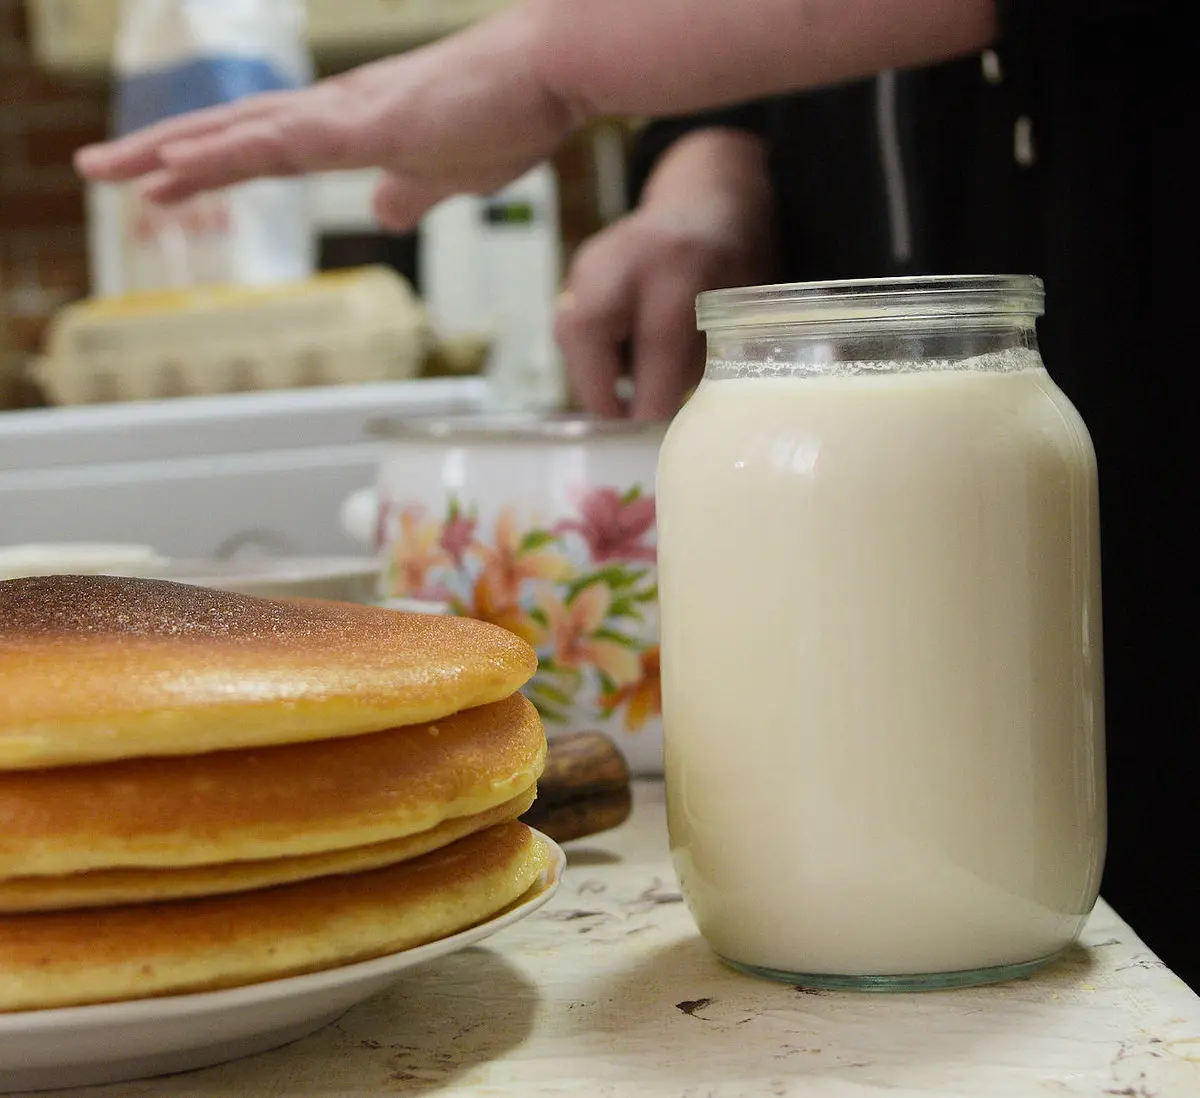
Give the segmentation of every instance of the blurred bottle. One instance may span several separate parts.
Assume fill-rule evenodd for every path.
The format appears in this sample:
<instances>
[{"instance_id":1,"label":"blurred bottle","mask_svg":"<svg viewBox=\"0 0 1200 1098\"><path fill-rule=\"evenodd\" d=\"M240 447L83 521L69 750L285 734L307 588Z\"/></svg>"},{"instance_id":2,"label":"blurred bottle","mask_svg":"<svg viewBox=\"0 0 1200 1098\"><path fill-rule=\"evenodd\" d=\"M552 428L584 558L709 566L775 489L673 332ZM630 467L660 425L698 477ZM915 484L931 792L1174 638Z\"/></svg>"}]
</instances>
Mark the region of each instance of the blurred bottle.
<instances>
[{"instance_id":1,"label":"blurred bottle","mask_svg":"<svg viewBox=\"0 0 1200 1098\"><path fill-rule=\"evenodd\" d=\"M315 245L304 180L265 179L200 196L172 208L162 208L141 198L131 185L90 187L89 202L93 228L93 285L101 296L139 290L214 284L262 285L307 278L314 270ZM301 0L123 0L115 49L116 86L113 132L121 136L166 118L262 92L296 88L312 81L312 65L305 34L305 8Z\"/></svg>"}]
</instances>

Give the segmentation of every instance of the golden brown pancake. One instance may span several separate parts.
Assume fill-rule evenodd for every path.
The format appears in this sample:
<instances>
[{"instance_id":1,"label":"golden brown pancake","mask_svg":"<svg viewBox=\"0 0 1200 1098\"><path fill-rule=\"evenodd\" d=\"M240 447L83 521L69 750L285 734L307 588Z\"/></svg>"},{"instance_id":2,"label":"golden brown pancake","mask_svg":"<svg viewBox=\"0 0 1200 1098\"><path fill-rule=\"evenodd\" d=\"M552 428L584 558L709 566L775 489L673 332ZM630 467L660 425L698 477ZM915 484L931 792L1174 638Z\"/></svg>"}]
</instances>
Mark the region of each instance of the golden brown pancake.
<instances>
[{"instance_id":1,"label":"golden brown pancake","mask_svg":"<svg viewBox=\"0 0 1200 1098\"><path fill-rule=\"evenodd\" d=\"M16 1011L132 999L230 987L342 965L428 943L485 920L524 895L550 862L550 847L521 823L512 822L494 826L419 858L394 866L328 880L322 879L230 896L84 911L0 916L0 1011Z\"/></svg>"},{"instance_id":2,"label":"golden brown pancake","mask_svg":"<svg viewBox=\"0 0 1200 1098\"><path fill-rule=\"evenodd\" d=\"M176 867L301 856L383 842L429 830L448 819L475 814L503 804L532 787L543 768L547 741L537 711L521 694L430 723L341 739L186 757L133 759L95 765L0 773L0 878L56 875L122 867Z\"/></svg>"},{"instance_id":3,"label":"golden brown pancake","mask_svg":"<svg viewBox=\"0 0 1200 1098\"><path fill-rule=\"evenodd\" d=\"M0 880L0 914L113 906L243 892L311 879L366 871L410 860L442 847L485 828L517 818L529 809L536 797L532 789L493 809L446 821L426 831L398 839L345 850L280 859L167 869L130 869L102 870L48 877L25 877Z\"/></svg>"},{"instance_id":4,"label":"golden brown pancake","mask_svg":"<svg viewBox=\"0 0 1200 1098\"><path fill-rule=\"evenodd\" d=\"M40 768L146 756L174 755L343 737L429 721L507 697L524 685L536 668L536 654L523 640L498 627L466 618L401 613L373 607L314 600L269 600L162 581L106 576L54 576L0 581L0 769Z\"/></svg>"}]
</instances>

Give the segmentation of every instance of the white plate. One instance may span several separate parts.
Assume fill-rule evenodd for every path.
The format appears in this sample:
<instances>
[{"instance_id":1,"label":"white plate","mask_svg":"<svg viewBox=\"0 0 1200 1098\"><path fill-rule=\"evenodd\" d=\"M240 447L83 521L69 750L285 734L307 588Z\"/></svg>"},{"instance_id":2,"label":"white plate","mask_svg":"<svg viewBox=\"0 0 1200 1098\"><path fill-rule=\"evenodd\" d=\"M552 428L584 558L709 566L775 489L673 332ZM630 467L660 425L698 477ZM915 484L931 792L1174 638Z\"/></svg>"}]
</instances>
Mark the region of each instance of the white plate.
<instances>
[{"instance_id":1,"label":"white plate","mask_svg":"<svg viewBox=\"0 0 1200 1098\"><path fill-rule=\"evenodd\" d=\"M280 557L216 562L176 560L142 573L158 578L268 598L309 597L363 603L377 601L380 567L372 557L334 557L324 558Z\"/></svg>"},{"instance_id":2,"label":"white plate","mask_svg":"<svg viewBox=\"0 0 1200 1098\"><path fill-rule=\"evenodd\" d=\"M58 543L0 546L0 580L59 574L99 574L163 579L264 597L311 597L363 603L378 601L379 569L376 558L365 556L335 557L270 557L214 561L210 560L166 559L148 547L132 544Z\"/></svg>"},{"instance_id":3,"label":"white plate","mask_svg":"<svg viewBox=\"0 0 1200 1098\"><path fill-rule=\"evenodd\" d=\"M485 923L426 945L329 970L220 991L157 998L127 1002L0 1015L0 1094L124 1081L209 1066L271 1049L308 1035L335 1020L349 1008L385 989L402 971L471 945L522 919L546 903L557 889L566 860L562 850L548 838L554 859L537 884L514 905Z\"/></svg>"},{"instance_id":4,"label":"white plate","mask_svg":"<svg viewBox=\"0 0 1200 1098\"><path fill-rule=\"evenodd\" d=\"M164 565L168 562L150 547L131 543L60 543L0 545L0 580L68 573L93 573L111 571L119 573L141 574Z\"/></svg>"}]
</instances>

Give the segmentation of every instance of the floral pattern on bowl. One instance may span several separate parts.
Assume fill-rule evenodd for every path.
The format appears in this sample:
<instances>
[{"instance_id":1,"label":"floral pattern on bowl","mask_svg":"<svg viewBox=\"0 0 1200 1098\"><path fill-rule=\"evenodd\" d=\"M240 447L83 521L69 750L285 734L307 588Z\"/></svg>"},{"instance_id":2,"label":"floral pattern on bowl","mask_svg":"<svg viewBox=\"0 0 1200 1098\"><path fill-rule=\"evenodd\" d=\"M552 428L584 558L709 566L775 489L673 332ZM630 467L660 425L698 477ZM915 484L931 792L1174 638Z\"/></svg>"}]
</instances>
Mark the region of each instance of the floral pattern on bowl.
<instances>
[{"instance_id":1,"label":"floral pattern on bowl","mask_svg":"<svg viewBox=\"0 0 1200 1098\"><path fill-rule=\"evenodd\" d=\"M480 522L477 509L452 497L444 516L431 515L424 506L409 504L383 516L389 548L384 573L386 596L447 603L455 613L492 622L526 639L538 652L539 670L525 691L548 724L584 727L610 723L627 733L639 732L662 713L659 665L654 497L636 486L624 492L601 486L577 493L573 516L550 525L521 522L515 507L502 507L489 530Z\"/></svg>"}]
</instances>

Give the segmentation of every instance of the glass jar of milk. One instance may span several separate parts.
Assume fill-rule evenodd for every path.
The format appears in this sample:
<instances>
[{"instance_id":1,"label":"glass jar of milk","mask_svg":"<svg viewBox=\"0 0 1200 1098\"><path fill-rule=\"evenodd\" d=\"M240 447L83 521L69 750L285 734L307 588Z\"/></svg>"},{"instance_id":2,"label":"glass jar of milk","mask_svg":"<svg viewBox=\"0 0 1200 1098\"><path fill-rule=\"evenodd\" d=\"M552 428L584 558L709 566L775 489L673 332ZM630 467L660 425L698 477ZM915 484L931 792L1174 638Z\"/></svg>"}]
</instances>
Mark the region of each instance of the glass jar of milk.
<instances>
[{"instance_id":1,"label":"glass jar of milk","mask_svg":"<svg viewBox=\"0 0 1200 1098\"><path fill-rule=\"evenodd\" d=\"M959 986L1019 976L1062 953L1075 940L1097 897L1106 840L1097 483L1094 453L1085 425L1043 367L1034 333L1044 294L1037 278L977 276L826 283L720 291L701 295L697 312L710 349L705 378L667 433L660 457L658 519L664 732L671 844L683 891L703 936L723 959L745 970L815 987L898 989Z\"/></svg>"}]
</instances>

